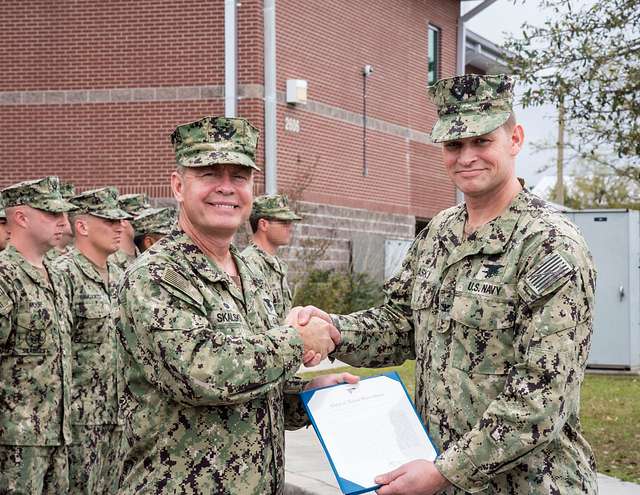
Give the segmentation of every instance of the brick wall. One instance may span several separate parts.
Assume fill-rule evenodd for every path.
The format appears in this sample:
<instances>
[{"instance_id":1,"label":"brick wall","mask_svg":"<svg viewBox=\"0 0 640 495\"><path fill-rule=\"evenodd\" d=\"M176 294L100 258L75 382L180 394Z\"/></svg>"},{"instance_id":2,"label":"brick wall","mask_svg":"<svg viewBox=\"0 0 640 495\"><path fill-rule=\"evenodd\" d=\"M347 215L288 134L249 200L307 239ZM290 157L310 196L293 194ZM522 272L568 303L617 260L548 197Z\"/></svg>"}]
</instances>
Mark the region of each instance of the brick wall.
<instances>
[{"instance_id":1,"label":"brick wall","mask_svg":"<svg viewBox=\"0 0 640 495\"><path fill-rule=\"evenodd\" d=\"M297 210L303 217L303 221L295 225L292 246L280 250L279 255L289 262L290 276L293 284L312 267L316 269L334 269L346 271L352 268L359 272L366 272L381 284L384 279L384 240L389 239L403 239L408 240L414 237L414 217L407 215L380 213L375 213L363 208L351 208L304 201L297 204Z\"/></svg>"},{"instance_id":2,"label":"brick wall","mask_svg":"<svg viewBox=\"0 0 640 495\"><path fill-rule=\"evenodd\" d=\"M435 107L428 101L426 90L427 64L427 30L429 22L441 28L443 41L441 70L443 77L455 74L456 23L459 10L459 1L355 0L349 2L314 0L305 2L282 0L277 3L278 47L278 89L285 92L287 79L307 79L309 99L326 106L320 110L281 104L278 114L278 143L279 186L285 190L295 190L301 179L312 174L313 180L305 190L304 197L309 201L431 218L435 212L453 204L455 197L454 188L440 166L440 149L424 139L436 119ZM373 66L374 72L367 80L367 120L395 126L394 132L368 128L366 152L368 175L363 177L364 160L362 115L363 107L363 83L362 68L366 63ZM284 122L286 117L297 119L300 125L299 133L285 131ZM410 138L402 133L421 133L421 139ZM342 110L347 115L335 117Z\"/></svg>"},{"instance_id":3,"label":"brick wall","mask_svg":"<svg viewBox=\"0 0 640 495\"><path fill-rule=\"evenodd\" d=\"M33 89L65 89L164 86L187 86L203 84L222 84L224 80L224 17L223 2L189 3L149 0L111 0L107 2L66 0L27 0L2 2L0 41L3 48L0 90Z\"/></svg>"},{"instance_id":4,"label":"brick wall","mask_svg":"<svg viewBox=\"0 0 640 495\"><path fill-rule=\"evenodd\" d=\"M224 3L184 4L159 0L96 2L29 0L5 3L0 21L0 67L0 126L5 138L0 144L4 172L0 187L27 178L55 173L84 189L113 183L124 192L143 191L158 199L169 195L168 176L174 165L168 136L175 125L206 115L223 113L224 49ZM282 190L301 191L303 199L311 202L363 208L383 213L427 217L454 202L454 190L439 166L439 149L429 143L427 135L435 119L435 110L426 97L427 27L430 22L443 29L442 73L451 76L455 66L455 26L459 5L455 0L308 0L278 0L277 5L277 87L282 101L286 78L306 78L309 82L309 106L295 109L280 101L278 108L278 140L279 182ZM263 129L263 21L261 0L243 0L238 9L239 113ZM375 66L368 84L367 177L363 177L362 67L365 63ZM299 119L300 133L284 132L284 117ZM264 150L261 142L257 161L263 162ZM258 175L256 191L261 192L263 178Z\"/></svg>"}]
</instances>

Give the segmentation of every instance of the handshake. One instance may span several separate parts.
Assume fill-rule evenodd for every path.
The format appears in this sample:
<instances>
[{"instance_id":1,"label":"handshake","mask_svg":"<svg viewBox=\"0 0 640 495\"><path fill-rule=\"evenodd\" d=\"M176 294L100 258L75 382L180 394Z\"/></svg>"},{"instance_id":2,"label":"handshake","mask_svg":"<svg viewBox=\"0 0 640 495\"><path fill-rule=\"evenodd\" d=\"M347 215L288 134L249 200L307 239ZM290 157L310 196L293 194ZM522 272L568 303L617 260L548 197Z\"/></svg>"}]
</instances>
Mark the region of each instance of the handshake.
<instances>
[{"instance_id":1,"label":"handshake","mask_svg":"<svg viewBox=\"0 0 640 495\"><path fill-rule=\"evenodd\" d=\"M303 307L294 307L286 317L285 324L292 326L298 331L304 345L304 351L303 364L308 367L317 365L331 353L340 342L340 333L333 324L330 316L325 312L312 306Z\"/></svg>"}]
</instances>

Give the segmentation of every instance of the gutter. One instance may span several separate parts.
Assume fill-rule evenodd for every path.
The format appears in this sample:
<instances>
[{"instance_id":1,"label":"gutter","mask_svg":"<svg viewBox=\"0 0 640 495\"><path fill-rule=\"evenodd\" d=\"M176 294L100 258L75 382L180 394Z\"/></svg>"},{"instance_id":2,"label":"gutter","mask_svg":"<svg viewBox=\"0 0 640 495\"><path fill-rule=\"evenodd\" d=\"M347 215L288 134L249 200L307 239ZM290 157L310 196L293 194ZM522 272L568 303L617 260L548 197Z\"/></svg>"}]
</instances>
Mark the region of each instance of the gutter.
<instances>
[{"instance_id":1,"label":"gutter","mask_svg":"<svg viewBox=\"0 0 640 495\"><path fill-rule=\"evenodd\" d=\"M263 14L264 20L264 130L265 164L264 168L265 184L265 194L277 194L277 138L276 123L277 119L276 70L276 27L275 0L264 0Z\"/></svg>"},{"instance_id":2,"label":"gutter","mask_svg":"<svg viewBox=\"0 0 640 495\"><path fill-rule=\"evenodd\" d=\"M236 117L237 111L237 28L236 15L237 11L236 0L225 0L225 8L224 13L225 19L224 23L225 49L225 80L224 87L225 93L224 115L227 117Z\"/></svg>"},{"instance_id":3,"label":"gutter","mask_svg":"<svg viewBox=\"0 0 640 495\"><path fill-rule=\"evenodd\" d=\"M458 19L457 32L457 54L456 75L460 75L464 74L466 62L466 32L465 23L497 1L498 0L484 0L483 2L475 7L465 14L460 16Z\"/></svg>"}]
</instances>

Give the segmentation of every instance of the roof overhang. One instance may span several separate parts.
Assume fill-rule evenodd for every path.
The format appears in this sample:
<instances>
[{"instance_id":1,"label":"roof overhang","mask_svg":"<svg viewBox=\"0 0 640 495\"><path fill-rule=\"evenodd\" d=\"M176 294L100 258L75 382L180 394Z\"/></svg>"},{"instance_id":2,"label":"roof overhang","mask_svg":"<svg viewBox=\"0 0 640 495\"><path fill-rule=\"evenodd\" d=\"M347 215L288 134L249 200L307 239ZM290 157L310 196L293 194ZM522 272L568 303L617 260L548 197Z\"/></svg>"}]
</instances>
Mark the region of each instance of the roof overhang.
<instances>
[{"instance_id":1,"label":"roof overhang","mask_svg":"<svg viewBox=\"0 0 640 495\"><path fill-rule=\"evenodd\" d=\"M504 73L508 71L508 67L505 60L505 50L489 40L469 30L466 30L465 37L465 64L474 66L480 69L486 73Z\"/></svg>"}]
</instances>

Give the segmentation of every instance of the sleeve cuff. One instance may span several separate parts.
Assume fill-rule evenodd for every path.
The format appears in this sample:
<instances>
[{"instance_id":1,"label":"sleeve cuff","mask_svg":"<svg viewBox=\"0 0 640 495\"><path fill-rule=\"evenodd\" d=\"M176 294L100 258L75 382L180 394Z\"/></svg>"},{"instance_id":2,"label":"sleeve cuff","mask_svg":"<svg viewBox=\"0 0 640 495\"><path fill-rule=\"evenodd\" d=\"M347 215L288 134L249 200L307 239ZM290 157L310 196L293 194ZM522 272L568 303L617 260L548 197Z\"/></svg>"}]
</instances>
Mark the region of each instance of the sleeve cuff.
<instances>
[{"instance_id":1,"label":"sleeve cuff","mask_svg":"<svg viewBox=\"0 0 640 495\"><path fill-rule=\"evenodd\" d=\"M352 324L348 315L344 315L330 314L331 319L334 326L341 332L346 331L350 331L354 329L355 325Z\"/></svg>"},{"instance_id":2,"label":"sleeve cuff","mask_svg":"<svg viewBox=\"0 0 640 495\"><path fill-rule=\"evenodd\" d=\"M284 390L285 394L298 394L303 392L311 380L305 379L298 376L294 376L285 382L285 386Z\"/></svg>"},{"instance_id":3,"label":"sleeve cuff","mask_svg":"<svg viewBox=\"0 0 640 495\"><path fill-rule=\"evenodd\" d=\"M467 492L472 493L478 492L487 488L490 478L480 472L471 459L466 453L462 451L458 445L454 445L438 457L435 462L435 466L441 474L453 484Z\"/></svg>"},{"instance_id":4,"label":"sleeve cuff","mask_svg":"<svg viewBox=\"0 0 640 495\"><path fill-rule=\"evenodd\" d=\"M267 330L266 335L272 342L276 348L277 356L283 369L284 378L288 379L294 376L302 364L304 349L303 342L297 330L291 326L280 326Z\"/></svg>"}]
</instances>

